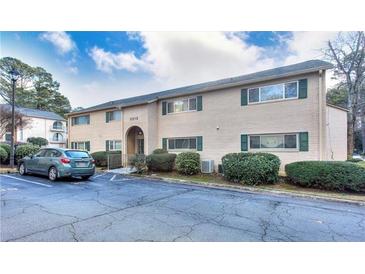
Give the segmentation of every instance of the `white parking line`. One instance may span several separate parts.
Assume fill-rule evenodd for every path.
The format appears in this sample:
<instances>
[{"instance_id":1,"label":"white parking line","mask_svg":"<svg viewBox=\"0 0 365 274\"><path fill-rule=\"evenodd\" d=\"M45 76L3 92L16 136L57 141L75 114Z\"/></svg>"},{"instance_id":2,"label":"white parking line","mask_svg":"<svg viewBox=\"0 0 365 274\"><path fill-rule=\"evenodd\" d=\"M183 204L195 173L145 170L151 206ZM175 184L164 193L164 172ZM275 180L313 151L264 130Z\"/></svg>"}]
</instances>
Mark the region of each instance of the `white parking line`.
<instances>
[{"instance_id":1,"label":"white parking line","mask_svg":"<svg viewBox=\"0 0 365 274\"><path fill-rule=\"evenodd\" d=\"M115 180L113 179L118 175L113 175L113 177L109 180L111 181Z\"/></svg>"},{"instance_id":2,"label":"white parking line","mask_svg":"<svg viewBox=\"0 0 365 274\"><path fill-rule=\"evenodd\" d=\"M93 176L93 178L97 178L105 175L107 173L102 173L104 174L98 174L100 175Z\"/></svg>"},{"instance_id":3,"label":"white parking line","mask_svg":"<svg viewBox=\"0 0 365 274\"><path fill-rule=\"evenodd\" d=\"M51 187L53 186L41 183L28 180L16 177L15 177L8 175L1 175L1 177L6 177L21 181L27 182L29 183L38 185L46 187Z\"/></svg>"}]
</instances>

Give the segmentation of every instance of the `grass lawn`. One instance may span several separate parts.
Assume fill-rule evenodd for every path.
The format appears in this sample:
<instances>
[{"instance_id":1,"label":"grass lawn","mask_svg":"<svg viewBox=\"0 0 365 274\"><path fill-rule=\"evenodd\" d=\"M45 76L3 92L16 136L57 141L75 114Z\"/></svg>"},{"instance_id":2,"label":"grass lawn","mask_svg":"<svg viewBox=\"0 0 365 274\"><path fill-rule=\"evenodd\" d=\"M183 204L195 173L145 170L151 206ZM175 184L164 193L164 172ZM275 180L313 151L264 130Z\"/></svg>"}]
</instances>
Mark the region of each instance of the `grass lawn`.
<instances>
[{"instance_id":1,"label":"grass lawn","mask_svg":"<svg viewBox=\"0 0 365 274\"><path fill-rule=\"evenodd\" d=\"M360 166L365 168L365 161L361 161L363 162L359 162L356 164L360 165Z\"/></svg>"},{"instance_id":2,"label":"grass lawn","mask_svg":"<svg viewBox=\"0 0 365 274\"><path fill-rule=\"evenodd\" d=\"M216 174L200 174L189 176L182 175L175 172L155 172L147 176L166 179L181 180L188 182L211 186L226 187L228 188L243 189L254 191L266 191L290 194L304 196L308 196L316 198L320 198L353 201L365 203L365 194L363 193L360 194L347 192L331 191L322 190L318 189L306 188L287 183L282 176L279 182L275 184L271 184L255 186L250 186L238 183L235 183L227 181L220 175Z\"/></svg>"}]
</instances>

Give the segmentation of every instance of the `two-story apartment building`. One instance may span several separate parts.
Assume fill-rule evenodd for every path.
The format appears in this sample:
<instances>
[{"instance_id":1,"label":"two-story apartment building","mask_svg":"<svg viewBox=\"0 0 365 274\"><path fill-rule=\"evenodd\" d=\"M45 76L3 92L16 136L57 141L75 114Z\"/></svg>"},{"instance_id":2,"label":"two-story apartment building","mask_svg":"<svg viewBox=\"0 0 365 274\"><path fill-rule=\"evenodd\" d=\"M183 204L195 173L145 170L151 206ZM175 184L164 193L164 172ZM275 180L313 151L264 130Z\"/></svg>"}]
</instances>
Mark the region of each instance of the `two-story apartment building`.
<instances>
[{"instance_id":1,"label":"two-story apartment building","mask_svg":"<svg viewBox=\"0 0 365 274\"><path fill-rule=\"evenodd\" d=\"M67 133L66 120L59 115L53 112L39 110L35 109L16 107L16 111L21 113L28 121L27 125L23 127L16 129L15 134L15 141L18 143L23 143L27 142L27 139L31 137L41 137L47 139L49 144L47 145L50 147L67 147ZM11 132L7 132L2 136L0 136L0 142L10 142L11 138ZM10 112L11 106L6 104L1 107L7 107Z\"/></svg>"},{"instance_id":2,"label":"two-story apartment building","mask_svg":"<svg viewBox=\"0 0 365 274\"><path fill-rule=\"evenodd\" d=\"M221 161L222 156L231 152L264 151L279 155L283 166L288 163L303 160L346 160L346 110L326 105L326 70L332 67L329 63L317 59L305 62L226 79L173 89L135 97L112 101L69 114L69 146L73 148L86 149L90 151L121 150L123 154L149 154L156 148L162 147L171 152L197 151L203 160L214 160L215 168Z\"/></svg>"}]
</instances>

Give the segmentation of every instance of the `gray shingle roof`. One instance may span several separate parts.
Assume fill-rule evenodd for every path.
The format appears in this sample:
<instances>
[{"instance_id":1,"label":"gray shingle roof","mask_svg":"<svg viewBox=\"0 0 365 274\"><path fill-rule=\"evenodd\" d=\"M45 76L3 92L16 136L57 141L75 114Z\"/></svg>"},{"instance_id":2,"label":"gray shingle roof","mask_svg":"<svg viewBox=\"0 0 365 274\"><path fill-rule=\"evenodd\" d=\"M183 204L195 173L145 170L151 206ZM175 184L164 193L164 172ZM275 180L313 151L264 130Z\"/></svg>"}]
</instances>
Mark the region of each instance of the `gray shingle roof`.
<instances>
[{"instance_id":1,"label":"gray shingle roof","mask_svg":"<svg viewBox=\"0 0 365 274\"><path fill-rule=\"evenodd\" d=\"M53 112L46 111L35 109L19 107L15 107L16 111L20 112L21 113L26 116L30 117L34 117L47 119L54 120L60 120L64 121L65 119L59 115ZM0 105L5 107L11 109L11 106L8 104L0 104Z\"/></svg>"},{"instance_id":2,"label":"gray shingle roof","mask_svg":"<svg viewBox=\"0 0 365 274\"><path fill-rule=\"evenodd\" d=\"M195 93L208 91L228 87L247 84L255 82L285 77L298 74L323 70L330 69L334 66L327 62L319 60L309 60L309 61L262 71L245 75L213 81L167 90L144 95L111 101L84 109L70 114L74 114L117 107L123 107L147 103L147 102L159 99L163 99L191 94Z\"/></svg>"}]
</instances>

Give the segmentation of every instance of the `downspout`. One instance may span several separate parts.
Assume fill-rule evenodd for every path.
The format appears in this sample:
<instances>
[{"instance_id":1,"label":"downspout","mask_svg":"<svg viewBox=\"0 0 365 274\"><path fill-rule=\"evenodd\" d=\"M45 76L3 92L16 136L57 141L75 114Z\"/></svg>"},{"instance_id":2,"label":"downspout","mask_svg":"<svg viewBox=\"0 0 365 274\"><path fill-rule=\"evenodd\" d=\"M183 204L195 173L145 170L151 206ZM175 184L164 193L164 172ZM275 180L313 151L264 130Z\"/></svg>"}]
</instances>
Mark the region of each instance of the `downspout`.
<instances>
[{"instance_id":1,"label":"downspout","mask_svg":"<svg viewBox=\"0 0 365 274\"><path fill-rule=\"evenodd\" d=\"M320 161L324 160L324 152L325 146L323 137L324 138L325 136L324 131L323 129L325 124L323 120L324 119L325 105L323 95L324 97L323 89L324 85L323 84L323 70L319 70L319 94L318 92L319 100L319 148L319 159Z\"/></svg>"}]
</instances>

